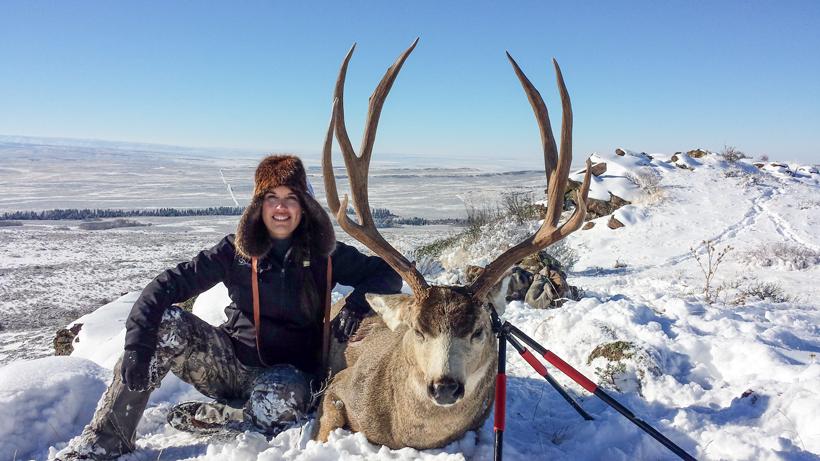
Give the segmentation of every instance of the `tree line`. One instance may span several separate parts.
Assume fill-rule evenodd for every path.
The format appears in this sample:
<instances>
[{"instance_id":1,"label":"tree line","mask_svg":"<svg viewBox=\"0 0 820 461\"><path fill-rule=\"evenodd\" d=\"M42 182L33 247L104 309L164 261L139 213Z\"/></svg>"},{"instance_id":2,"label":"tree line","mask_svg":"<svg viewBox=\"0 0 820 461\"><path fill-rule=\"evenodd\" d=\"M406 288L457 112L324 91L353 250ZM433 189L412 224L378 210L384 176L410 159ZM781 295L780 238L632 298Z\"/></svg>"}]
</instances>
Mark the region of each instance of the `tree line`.
<instances>
[{"instance_id":1,"label":"tree line","mask_svg":"<svg viewBox=\"0 0 820 461\"><path fill-rule=\"evenodd\" d=\"M0 214L0 221L47 220L88 220L108 218L147 217L178 217L201 216L240 216L244 211L245 207L233 207L222 206L218 207L196 208L167 208L127 210L119 209L57 209L37 211L13 211ZM439 224L462 225L467 220L460 218L429 219L417 217L404 218L393 214L389 209L383 208L372 209L372 214L377 227L394 227L398 225L424 225ZM347 212L353 214L352 207Z\"/></svg>"},{"instance_id":2,"label":"tree line","mask_svg":"<svg viewBox=\"0 0 820 461\"><path fill-rule=\"evenodd\" d=\"M0 215L0 220L82 220L108 218L141 217L175 217L198 216L237 216L243 213L245 207L232 207L223 206L219 207L195 208L167 208L130 210L116 209L57 209L38 211L20 211L6 212Z\"/></svg>"}]
</instances>

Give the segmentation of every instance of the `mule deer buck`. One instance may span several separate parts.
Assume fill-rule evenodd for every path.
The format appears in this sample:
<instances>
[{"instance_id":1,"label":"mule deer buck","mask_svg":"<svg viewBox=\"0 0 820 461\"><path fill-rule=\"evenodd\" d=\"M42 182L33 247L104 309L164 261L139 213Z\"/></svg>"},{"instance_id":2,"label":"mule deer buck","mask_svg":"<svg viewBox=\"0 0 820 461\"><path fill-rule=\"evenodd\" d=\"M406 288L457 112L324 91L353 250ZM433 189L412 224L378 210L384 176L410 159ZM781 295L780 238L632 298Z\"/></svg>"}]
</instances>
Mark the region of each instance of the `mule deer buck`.
<instances>
[{"instance_id":1,"label":"mule deer buck","mask_svg":"<svg viewBox=\"0 0 820 461\"><path fill-rule=\"evenodd\" d=\"M491 330L488 295L509 269L524 257L560 240L580 227L585 216L590 177L589 167L578 194L576 210L563 225L558 226L571 162L572 113L569 97L558 65L554 61L563 109L560 151L559 156L545 105L540 95L508 53L508 57L535 113L541 135L548 186L548 210L541 228L533 235L501 254L469 286L430 286L415 266L385 240L375 228L368 197L368 171L379 118L384 102L403 64L417 43L417 39L388 70L372 94L359 157L354 151L345 126L343 93L347 68L355 47L351 48L343 61L335 88L332 115L323 150L323 172L328 204L342 229L382 258L401 275L414 294L368 295L368 301L380 315L367 318L356 334L363 339L350 342L344 355L348 366L334 376L324 395L316 438L325 442L333 429L344 428L363 433L369 441L396 449L406 446L423 449L443 446L482 424L489 413L493 397L497 339ZM331 160L331 150L334 132L344 157L358 224L347 216L347 195L340 203ZM503 302L495 308L503 309Z\"/></svg>"}]
</instances>

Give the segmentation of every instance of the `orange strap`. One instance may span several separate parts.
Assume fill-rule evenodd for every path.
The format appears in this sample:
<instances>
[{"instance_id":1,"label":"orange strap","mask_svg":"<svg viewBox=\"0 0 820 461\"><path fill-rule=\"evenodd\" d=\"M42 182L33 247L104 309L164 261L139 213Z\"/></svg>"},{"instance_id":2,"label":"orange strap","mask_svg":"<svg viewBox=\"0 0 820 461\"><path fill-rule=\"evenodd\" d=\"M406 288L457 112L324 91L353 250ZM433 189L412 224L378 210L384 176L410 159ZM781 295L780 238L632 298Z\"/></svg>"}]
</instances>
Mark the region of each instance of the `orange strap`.
<instances>
[{"instance_id":1,"label":"orange strap","mask_svg":"<svg viewBox=\"0 0 820 461\"><path fill-rule=\"evenodd\" d=\"M328 255L325 297L323 324L322 363L323 371L327 371L329 366L330 331L331 296L332 282L332 259Z\"/></svg>"},{"instance_id":2,"label":"orange strap","mask_svg":"<svg viewBox=\"0 0 820 461\"><path fill-rule=\"evenodd\" d=\"M251 283L252 289L253 309L254 323L256 338L257 354L262 365L267 366L262 357L261 347L260 332L261 320L258 281L257 266L258 258L253 256L251 259Z\"/></svg>"},{"instance_id":3,"label":"orange strap","mask_svg":"<svg viewBox=\"0 0 820 461\"><path fill-rule=\"evenodd\" d=\"M332 260L330 256L328 258L325 297L323 323L322 354L322 364L323 370L327 370L328 366L330 341L330 324L332 277ZM257 267L258 257L251 257L251 283L252 289L253 311L257 350L260 361L264 366L268 366L264 361L262 357L260 334L261 319L258 282Z\"/></svg>"}]
</instances>

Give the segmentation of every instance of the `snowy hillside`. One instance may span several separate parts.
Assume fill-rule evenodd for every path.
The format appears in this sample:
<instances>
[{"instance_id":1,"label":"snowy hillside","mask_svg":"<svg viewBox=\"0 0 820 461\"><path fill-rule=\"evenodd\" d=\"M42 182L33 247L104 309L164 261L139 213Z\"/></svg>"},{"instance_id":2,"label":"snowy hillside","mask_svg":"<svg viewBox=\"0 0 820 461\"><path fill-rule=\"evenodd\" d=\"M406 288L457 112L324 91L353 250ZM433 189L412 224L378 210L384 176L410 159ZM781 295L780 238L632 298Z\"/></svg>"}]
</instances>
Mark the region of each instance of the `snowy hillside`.
<instances>
[{"instance_id":1,"label":"snowy hillside","mask_svg":"<svg viewBox=\"0 0 820 461\"><path fill-rule=\"evenodd\" d=\"M820 326L820 200L820 174L812 166L726 161L717 155L644 154L623 150L624 155L595 154L593 164L606 163L606 171L594 177L589 197L605 201L613 194L630 203L613 212L623 227L611 229L609 215L592 220L595 224L568 237L566 246L578 255L568 281L584 289L584 297L556 309L537 310L519 302L511 302L504 317L591 378L637 414L698 459L757 460L808 460L820 457ZM75 321L84 324L71 356L16 361L0 368L0 459L45 459L82 430L111 376L111 368L122 348L124 319L138 293L134 291ZM552 373L596 420L585 421L512 350L508 351L508 398L505 455L508 460L558 459L591 460L677 459L672 453L553 368ZM207 440L176 431L165 423L165 416L174 402L206 398L170 374L153 396L138 431L138 451L123 460L187 459L244 461L253 460L409 459L492 460L492 416L480 430L443 449L420 452L412 449L394 451L368 443L361 435L338 430L325 445L308 440L308 425L286 431L271 440L250 432L231 439ZM440 258L441 268L429 277L440 284L460 281L466 264L484 264L537 227L537 223L517 224L511 221L487 226L478 241L445 249ZM220 324L227 294L218 286L197 299L194 312L213 324ZM705 262L709 247L722 252L729 247L706 292L698 260ZM389 236L402 250L411 247L397 231Z\"/></svg>"}]
</instances>

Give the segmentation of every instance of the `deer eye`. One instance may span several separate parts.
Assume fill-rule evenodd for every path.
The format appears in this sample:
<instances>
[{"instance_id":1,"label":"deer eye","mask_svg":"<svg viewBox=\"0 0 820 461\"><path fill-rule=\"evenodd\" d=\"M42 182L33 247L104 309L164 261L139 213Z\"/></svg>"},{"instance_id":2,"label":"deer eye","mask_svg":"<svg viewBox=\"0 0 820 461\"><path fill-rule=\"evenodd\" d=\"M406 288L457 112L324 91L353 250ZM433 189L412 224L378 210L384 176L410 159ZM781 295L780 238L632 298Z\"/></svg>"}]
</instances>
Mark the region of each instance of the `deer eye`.
<instances>
[{"instance_id":1,"label":"deer eye","mask_svg":"<svg viewBox=\"0 0 820 461\"><path fill-rule=\"evenodd\" d=\"M480 339L483 335L484 331L484 328L483 327L478 329L472 334L471 339L472 340L476 340Z\"/></svg>"},{"instance_id":2,"label":"deer eye","mask_svg":"<svg viewBox=\"0 0 820 461\"><path fill-rule=\"evenodd\" d=\"M423 341L426 339L424 335L420 330L416 329L414 329L414 333L416 337L419 341Z\"/></svg>"}]
</instances>

